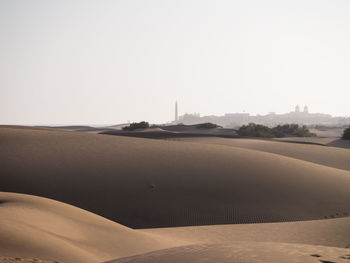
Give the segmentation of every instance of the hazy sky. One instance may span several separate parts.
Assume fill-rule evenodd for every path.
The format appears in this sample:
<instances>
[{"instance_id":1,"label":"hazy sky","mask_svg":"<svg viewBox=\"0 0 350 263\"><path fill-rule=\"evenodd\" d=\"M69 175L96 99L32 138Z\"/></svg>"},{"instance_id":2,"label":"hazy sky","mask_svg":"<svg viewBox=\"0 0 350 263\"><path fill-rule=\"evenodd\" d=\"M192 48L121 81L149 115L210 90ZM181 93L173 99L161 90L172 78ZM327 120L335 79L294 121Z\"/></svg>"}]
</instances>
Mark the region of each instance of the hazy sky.
<instances>
[{"instance_id":1,"label":"hazy sky","mask_svg":"<svg viewBox=\"0 0 350 263\"><path fill-rule=\"evenodd\" d=\"M152 122L164 122L174 119L174 101L179 101L179 114L197 112L205 115L247 111L253 114L271 112L284 113L292 110L296 104L309 106L310 111L350 116L350 0L295 0L285 1L243 0L239 1L229 0L146 0L81 1L47 0L0 0L0 124L99 124L146 120Z\"/></svg>"}]
</instances>

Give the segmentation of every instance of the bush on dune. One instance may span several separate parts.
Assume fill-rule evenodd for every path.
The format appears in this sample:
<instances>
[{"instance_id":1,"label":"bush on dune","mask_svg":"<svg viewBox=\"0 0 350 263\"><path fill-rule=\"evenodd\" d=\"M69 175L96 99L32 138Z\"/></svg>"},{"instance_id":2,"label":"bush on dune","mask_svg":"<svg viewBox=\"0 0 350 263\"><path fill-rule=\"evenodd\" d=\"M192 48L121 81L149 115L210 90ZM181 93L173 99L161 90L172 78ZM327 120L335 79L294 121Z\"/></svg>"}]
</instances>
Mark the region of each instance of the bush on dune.
<instances>
[{"instance_id":1,"label":"bush on dune","mask_svg":"<svg viewBox=\"0 0 350 263\"><path fill-rule=\"evenodd\" d=\"M128 126L121 128L124 130L128 131L132 131L138 129L145 129L150 127L149 123L144 121L137 123L136 122L132 123Z\"/></svg>"},{"instance_id":2,"label":"bush on dune","mask_svg":"<svg viewBox=\"0 0 350 263\"><path fill-rule=\"evenodd\" d=\"M195 127L202 129L210 129L217 128L221 128L223 127L216 124L211 123L207 122L209 123L205 123L199 124Z\"/></svg>"},{"instance_id":3,"label":"bush on dune","mask_svg":"<svg viewBox=\"0 0 350 263\"><path fill-rule=\"evenodd\" d=\"M349 127L345 129L343 133L342 139L350 140L350 127Z\"/></svg>"},{"instance_id":4,"label":"bush on dune","mask_svg":"<svg viewBox=\"0 0 350 263\"><path fill-rule=\"evenodd\" d=\"M275 137L311 137L316 136L315 134L311 133L305 125L301 126L300 126L297 124L286 124L284 125L279 125L273 128L272 129L272 133L273 133Z\"/></svg>"},{"instance_id":5,"label":"bush on dune","mask_svg":"<svg viewBox=\"0 0 350 263\"><path fill-rule=\"evenodd\" d=\"M285 137L309 137L316 136L315 134L311 133L305 125L304 126L300 126L297 124L291 124L279 125L273 128L270 128L266 126L258 124L252 123L251 123L247 125L244 125L237 130L237 134L241 136L252 137L257 137L272 138L276 137L280 138Z\"/></svg>"},{"instance_id":6,"label":"bush on dune","mask_svg":"<svg viewBox=\"0 0 350 263\"><path fill-rule=\"evenodd\" d=\"M271 138L275 137L270 128L266 126L258 124L252 123L247 124L249 125L244 125L240 127L237 131L237 134L241 136L254 137L258 137Z\"/></svg>"}]
</instances>

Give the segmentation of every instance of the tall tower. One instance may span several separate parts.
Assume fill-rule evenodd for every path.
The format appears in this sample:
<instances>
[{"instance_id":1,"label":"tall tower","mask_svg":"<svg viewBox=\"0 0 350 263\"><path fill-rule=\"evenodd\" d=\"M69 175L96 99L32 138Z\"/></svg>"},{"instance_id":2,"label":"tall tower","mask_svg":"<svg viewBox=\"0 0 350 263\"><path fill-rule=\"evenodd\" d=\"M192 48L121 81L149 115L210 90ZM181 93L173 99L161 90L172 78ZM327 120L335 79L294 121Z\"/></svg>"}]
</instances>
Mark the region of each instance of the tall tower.
<instances>
[{"instance_id":1,"label":"tall tower","mask_svg":"<svg viewBox=\"0 0 350 263\"><path fill-rule=\"evenodd\" d=\"M175 105L175 121L177 124L178 120L178 104L176 100Z\"/></svg>"}]
</instances>

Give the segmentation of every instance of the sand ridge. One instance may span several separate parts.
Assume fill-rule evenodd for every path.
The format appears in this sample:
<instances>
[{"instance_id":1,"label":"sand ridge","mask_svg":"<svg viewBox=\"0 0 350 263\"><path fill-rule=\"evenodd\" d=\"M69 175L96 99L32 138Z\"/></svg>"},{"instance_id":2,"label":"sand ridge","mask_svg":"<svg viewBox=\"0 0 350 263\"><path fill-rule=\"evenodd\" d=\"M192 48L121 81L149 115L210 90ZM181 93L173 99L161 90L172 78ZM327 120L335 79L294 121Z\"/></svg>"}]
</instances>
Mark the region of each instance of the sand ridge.
<instances>
[{"instance_id":1,"label":"sand ridge","mask_svg":"<svg viewBox=\"0 0 350 263\"><path fill-rule=\"evenodd\" d=\"M152 234L136 232L136 231L76 207L52 200L34 196L12 193L0 192L0 255L25 258L36 258L66 262L96 262L105 260L109 258L126 256L168 247L176 244L158 236L154 238Z\"/></svg>"},{"instance_id":2,"label":"sand ridge","mask_svg":"<svg viewBox=\"0 0 350 263\"><path fill-rule=\"evenodd\" d=\"M174 140L203 144L208 144L221 145L231 147L237 147L271 153L314 163L339 169L350 170L350 150L348 149L323 146L311 144L292 143L283 141L243 138L245 139L230 139L214 137L207 137L205 138L187 138L171 139Z\"/></svg>"},{"instance_id":3,"label":"sand ridge","mask_svg":"<svg viewBox=\"0 0 350 263\"><path fill-rule=\"evenodd\" d=\"M26 193L50 198L74 205L131 227L141 228L146 227L271 222L321 219L325 218L342 217L349 215L350 191L350 171L335 168L281 155L250 149L203 143L194 143L146 139L71 132L12 129L0 128L0 165L2 191Z\"/></svg>"},{"instance_id":4,"label":"sand ridge","mask_svg":"<svg viewBox=\"0 0 350 263\"><path fill-rule=\"evenodd\" d=\"M334 219L299 222L269 223L237 225L221 225L133 230L78 208L59 202L44 198L20 194L0 192L1 203L0 208L0 262L100 262L104 261L119 262L188 262L197 261L205 258L225 262L257 262L305 262L317 262L311 255L315 254L320 255L322 259L340 263L347 262L350 251L350 217Z\"/></svg>"},{"instance_id":5,"label":"sand ridge","mask_svg":"<svg viewBox=\"0 0 350 263\"><path fill-rule=\"evenodd\" d=\"M350 172L347 168L347 150L320 146L250 140L232 140L203 138L199 141L179 141L157 140L54 130L8 127L0 127L0 191L0 206L0 262L104 262L191 262L195 261L252 263L259 262L334 262L341 263L350 261L350 192ZM122 224L138 228L160 226L164 228L132 229ZM323 154L320 149L327 149Z\"/></svg>"}]
</instances>

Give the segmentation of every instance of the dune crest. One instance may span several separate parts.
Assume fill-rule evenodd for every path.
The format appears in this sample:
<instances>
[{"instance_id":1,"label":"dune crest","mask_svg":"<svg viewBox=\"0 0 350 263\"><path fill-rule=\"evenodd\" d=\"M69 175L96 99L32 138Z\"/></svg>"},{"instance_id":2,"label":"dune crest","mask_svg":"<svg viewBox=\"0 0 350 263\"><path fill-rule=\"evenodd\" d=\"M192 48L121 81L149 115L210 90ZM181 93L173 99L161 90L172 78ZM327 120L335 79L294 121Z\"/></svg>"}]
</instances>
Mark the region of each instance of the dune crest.
<instances>
[{"instance_id":1,"label":"dune crest","mask_svg":"<svg viewBox=\"0 0 350 263\"><path fill-rule=\"evenodd\" d=\"M350 150L341 148L329 147L322 145L298 143L287 142L288 140L283 141L275 140L253 139L230 139L214 137L208 137L204 138L190 138L172 139L186 142L190 142L202 144L209 144L220 145L230 147L235 147L265 152L289 157L300 160L318 164L339 169L350 170Z\"/></svg>"},{"instance_id":2,"label":"dune crest","mask_svg":"<svg viewBox=\"0 0 350 263\"><path fill-rule=\"evenodd\" d=\"M0 158L1 190L0 194L0 263L12 260L26 262L96 262L189 262L203 260L246 263L265 262L334 262L341 263L349 261L350 195L350 172L347 166L347 150L308 145L252 140L204 138L187 141L156 140L66 131L8 127L0 127ZM167 228L131 229L136 228L167 226ZM17 194L9 192L26 193L31 195ZM320 148L328 150L319 153Z\"/></svg>"},{"instance_id":3,"label":"dune crest","mask_svg":"<svg viewBox=\"0 0 350 263\"><path fill-rule=\"evenodd\" d=\"M277 222L345 217L350 214L350 171L259 150L204 143L192 143L177 141L155 140L74 132L4 128L0 128L0 169L3 191L26 193L45 197L71 204L133 228L243 223ZM311 154L305 154L309 158L315 158L318 148L312 148ZM300 145L287 144L293 148Z\"/></svg>"},{"instance_id":4,"label":"dune crest","mask_svg":"<svg viewBox=\"0 0 350 263\"><path fill-rule=\"evenodd\" d=\"M238 262L264 262L316 262L314 255L319 255L324 260L341 263L349 261L350 250L342 247L350 247L348 230L350 226L350 217L335 219L301 222L268 223L256 224L185 227L133 230L81 209L56 201L39 197L20 194L0 192L0 257L0 263L15 262L42 262L46 263L61 262L98 262L107 261L112 263L125 262L189 262L207 259L213 261L230 262L234 259Z\"/></svg>"},{"instance_id":5,"label":"dune crest","mask_svg":"<svg viewBox=\"0 0 350 263\"><path fill-rule=\"evenodd\" d=\"M112 258L126 256L168 247L175 243L167 241L165 238L154 237L150 234L135 231L126 227L76 207L52 200L34 196L20 194L0 192L0 255L15 258L39 258L43 260L52 260L62 262L99 262Z\"/></svg>"}]
</instances>

